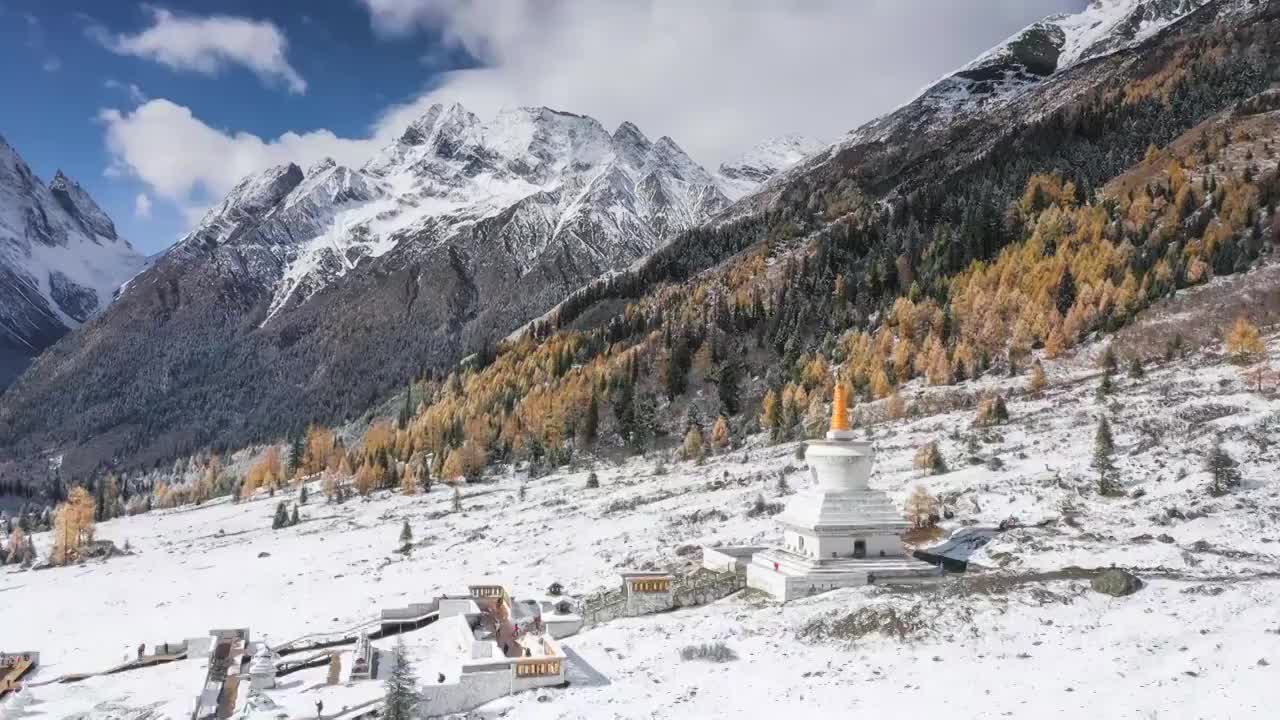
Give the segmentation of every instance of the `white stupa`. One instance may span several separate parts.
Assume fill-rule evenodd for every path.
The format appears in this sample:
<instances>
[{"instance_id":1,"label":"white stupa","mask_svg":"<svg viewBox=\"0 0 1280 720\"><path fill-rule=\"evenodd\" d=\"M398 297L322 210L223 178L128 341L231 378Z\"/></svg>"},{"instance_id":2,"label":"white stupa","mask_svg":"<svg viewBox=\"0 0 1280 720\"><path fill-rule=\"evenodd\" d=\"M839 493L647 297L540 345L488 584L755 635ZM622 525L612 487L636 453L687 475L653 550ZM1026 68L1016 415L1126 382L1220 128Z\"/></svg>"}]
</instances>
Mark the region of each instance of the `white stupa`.
<instances>
[{"instance_id":1,"label":"white stupa","mask_svg":"<svg viewBox=\"0 0 1280 720\"><path fill-rule=\"evenodd\" d=\"M907 580L939 576L939 569L907 555L901 538L910 525L885 493L868 487L875 454L870 442L856 440L849 426L844 388L837 384L834 401L831 428L825 440L808 443L806 455L814 485L794 497L777 519L783 530L783 547L754 553L747 568L747 585L769 593L784 601L842 587L862 585L884 579Z\"/></svg>"},{"instance_id":2,"label":"white stupa","mask_svg":"<svg viewBox=\"0 0 1280 720\"><path fill-rule=\"evenodd\" d=\"M276 658L274 652L263 642L258 650L253 656L249 666L249 674L252 689L267 689L274 688L276 683L276 669L275 664Z\"/></svg>"}]
</instances>

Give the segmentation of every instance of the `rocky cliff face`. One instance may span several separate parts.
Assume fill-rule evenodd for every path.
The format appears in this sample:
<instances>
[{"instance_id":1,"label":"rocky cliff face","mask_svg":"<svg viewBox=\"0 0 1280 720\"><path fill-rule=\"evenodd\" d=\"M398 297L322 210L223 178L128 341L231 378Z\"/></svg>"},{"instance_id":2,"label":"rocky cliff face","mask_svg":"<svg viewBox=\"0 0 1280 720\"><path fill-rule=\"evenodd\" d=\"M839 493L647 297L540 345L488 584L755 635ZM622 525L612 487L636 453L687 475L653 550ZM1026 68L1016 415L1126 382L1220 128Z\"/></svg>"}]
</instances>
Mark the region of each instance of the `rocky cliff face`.
<instances>
[{"instance_id":1,"label":"rocky cliff face","mask_svg":"<svg viewBox=\"0 0 1280 720\"><path fill-rule=\"evenodd\" d=\"M42 350L109 304L117 288L142 268L144 260L125 240L118 237L112 221L77 183L58 172L48 186L35 176L14 148L0 136L0 391Z\"/></svg>"}]
</instances>

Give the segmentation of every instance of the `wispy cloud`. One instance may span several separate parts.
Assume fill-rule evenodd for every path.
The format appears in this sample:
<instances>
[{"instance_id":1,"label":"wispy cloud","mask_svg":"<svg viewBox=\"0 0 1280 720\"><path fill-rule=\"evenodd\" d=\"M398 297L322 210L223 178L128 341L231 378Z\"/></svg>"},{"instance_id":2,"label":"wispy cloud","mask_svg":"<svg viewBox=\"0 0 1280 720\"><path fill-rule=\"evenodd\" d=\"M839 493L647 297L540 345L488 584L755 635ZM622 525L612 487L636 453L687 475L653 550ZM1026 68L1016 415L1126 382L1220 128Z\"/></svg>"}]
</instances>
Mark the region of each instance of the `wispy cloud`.
<instances>
[{"instance_id":1,"label":"wispy cloud","mask_svg":"<svg viewBox=\"0 0 1280 720\"><path fill-rule=\"evenodd\" d=\"M266 84L282 83L290 92L300 94L306 91L307 83L287 60L288 41L283 32L272 22L236 16L220 15L206 16L178 15L166 9L147 6L152 24L136 34L112 33L102 26L94 24L89 26L88 33L113 53L143 58L162 64L175 70L215 75L230 66L241 66L253 72Z\"/></svg>"},{"instance_id":2,"label":"wispy cloud","mask_svg":"<svg viewBox=\"0 0 1280 720\"><path fill-rule=\"evenodd\" d=\"M135 216L141 219L150 219L152 214L152 203L149 197L145 193L141 193L136 196L134 206L134 212Z\"/></svg>"},{"instance_id":3,"label":"wispy cloud","mask_svg":"<svg viewBox=\"0 0 1280 720\"><path fill-rule=\"evenodd\" d=\"M113 78L107 78L103 84L105 88L126 93L129 99L133 104L138 105L147 102L149 98L139 86L133 83L124 83Z\"/></svg>"}]
</instances>

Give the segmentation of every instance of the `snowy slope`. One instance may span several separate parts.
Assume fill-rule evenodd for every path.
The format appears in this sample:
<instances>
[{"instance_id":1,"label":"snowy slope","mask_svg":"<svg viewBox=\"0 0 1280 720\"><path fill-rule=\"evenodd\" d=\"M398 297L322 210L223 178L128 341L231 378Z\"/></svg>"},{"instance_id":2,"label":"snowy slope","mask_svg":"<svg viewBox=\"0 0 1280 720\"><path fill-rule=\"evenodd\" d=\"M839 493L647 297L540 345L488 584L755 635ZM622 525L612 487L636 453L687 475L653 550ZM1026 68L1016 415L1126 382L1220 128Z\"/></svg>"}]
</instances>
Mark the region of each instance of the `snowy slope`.
<instances>
[{"instance_id":1,"label":"snowy slope","mask_svg":"<svg viewBox=\"0 0 1280 720\"><path fill-rule=\"evenodd\" d=\"M878 454L873 482L901 507L914 486L925 483L951 513L943 532L1011 524L973 557L970 575L924 591L858 587L781 605L747 594L701 608L612 622L568 639L570 687L523 694L484 708L511 718L769 718L803 707L806 717L849 717L850 708L880 717L913 718L945 712L947 717L1272 718L1280 652L1278 553L1280 398L1250 392L1239 369L1212 351L1150 368L1144 378L1117 377L1115 393L1104 404L1095 399L1097 346L1072 359L1046 363L1050 386L1040 397L1024 393L1026 378L993 378L952 388L909 387L903 394L921 414L905 421L877 421L880 403L861 406L858 417ZM137 645L198 635L213 627L243 627L275 645L306 634L350 628L376 617L378 609L422 601L478 581L507 582L518 596L536 595L557 580L575 597L618 583L619 570L682 565L699 544L776 544L781 534L772 519L747 514L756 496L780 500L809 481L793 444L769 448L757 437L701 465L667 459L668 472L654 473L655 457L595 465L601 488L585 489L588 466L529 479L523 469L500 471L490 483L463 488L462 512L452 512L448 488L410 497L384 492L338 505L326 504L314 485L297 527L269 530L276 502L297 500L294 490L233 505L224 500L101 523L97 535L134 548L134 555L39 572L0 568L6 607L22 608L23 622L5 626L5 648L41 650L43 666L34 682L111 667ZM183 717L204 671L198 660L71 683L38 685L0 707L5 720L90 716L133 720ZM1099 497L1089 465L1094 424L1105 413L1112 421L1125 497ZM275 705L306 710L323 697L328 714L360 687L324 688L322 670L292 677L269 695ZM1226 498L1205 493L1204 451L1219 434L1243 469L1244 485ZM916 626L903 640L872 631L861 638L833 623L861 610L901 613ZM1131 597L1113 598L1089 590L1088 570L1116 565L1132 570L1148 584ZM995 389L1009 396L1010 424L975 430L971 395ZM916 447L938 439L951 471L923 478L911 466ZM725 664L680 660L681 647L725 642L739 658ZM395 552L402 522L411 524L415 546L408 556ZM438 668L418 667L427 690ZM44 555L52 540L45 532L35 542ZM1280 341L1268 345L1272 361L1280 357Z\"/></svg>"},{"instance_id":2,"label":"snowy slope","mask_svg":"<svg viewBox=\"0 0 1280 720\"><path fill-rule=\"evenodd\" d=\"M783 136L762 142L736 160L721 164L716 173L716 178L721 189L730 199L736 200L754 191L771 178L824 148L828 144L804 136L792 134Z\"/></svg>"},{"instance_id":3,"label":"snowy slope","mask_svg":"<svg viewBox=\"0 0 1280 720\"><path fill-rule=\"evenodd\" d=\"M79 185L59 172L48 186L35 176L14 148L0 136L0 388L7 384L13 367L6 367L5 356L15 361L36 355L69 329L74 328L108 305L118 287L144 267L145 260L127 241L117 236L113 223Z\"/></svg>"},{"instance_id":4,"label":"snowy slope","mask_svg":"<svg viewBox=\"0 0 1280 720\"><path fill-rule=\"evenodd\" d=\"M775 197L775 190L809 173L820 173L833 159L843 156L854 158L908 146L928 146L947 143L951 132L972 122L989 126L969 145L1000 142L1002 131L1055 109L1095 86L1108 71L1091 75L1089 63L1137 46L1201 11L1237 22L1248 22L1236 16L1260 11L1266 6L1249 0L1091 0L1079 13L1052 16L1034 23L962 67L926 87L908 103L856 128L824 149L816 150L738 205L741 214L766 205Z\"/></svg>"},{"instance_id":5,"label":"snowy slope","mask_svg":"<svg viewBox=\"0 0 1280 720\"><path fill-rule=\"evenodd\" d=\"M1050 77L1091 59L1134 46L1210 2L1206 0L1092 0L1080 13L1052 16L1031 25L928 88L911 104L922 104L937 112L935 119L946 119L1006 104ZM853 133L852 137L866 139L883 136L885 122L877 121Z\"/></svg>"}]
</instances>

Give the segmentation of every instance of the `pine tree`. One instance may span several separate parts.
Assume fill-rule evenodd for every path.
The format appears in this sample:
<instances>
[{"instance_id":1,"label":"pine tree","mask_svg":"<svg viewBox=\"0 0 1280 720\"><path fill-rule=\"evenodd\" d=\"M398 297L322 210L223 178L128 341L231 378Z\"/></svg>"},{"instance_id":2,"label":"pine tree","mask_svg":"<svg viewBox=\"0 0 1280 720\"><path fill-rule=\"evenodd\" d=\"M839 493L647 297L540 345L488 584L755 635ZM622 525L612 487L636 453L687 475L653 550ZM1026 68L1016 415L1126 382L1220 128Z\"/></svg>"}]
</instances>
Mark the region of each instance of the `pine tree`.
<instances>
[{"instance_id":1,"label":"pine tree","mask_svg":"<svg viewBox=\"0 0 1280 720\"><path fill-rule=\"evenodd\" d=\"M1221 437L1218 437L1205 458L1205 469L1212 476L1208 492L1215 497L1225 495L1240 484L1241 476L1237 463L1223 447Z\"/></svg>"},{"instance_id":2,"label":"pine tree","mask_svg":"<svg viewBox=\"0 0 1280 720\"><path fill-rule=\"evenodd\" d=\"M308 497L308 491L307 487L304 483L300 488L299 493L299 504L306 504Z\"/></svg>"},{"instance_id":3,"label":"pine tree","mask_svg":"<svg viewBox=\"0 0 1280 720\"><path fill-rule=\"evenodd\" d=\"M1096 393L1099 400L1103 399L1111 394L1114 390L1114 386L1111 373L1107 370L1104 374Z\"/></svg>"},{"instance_id":4,"label":"pine tree","mask_svg":"<svg viewBox=\"0 0 1280 720\"><path fill-rule=\"evenodd\" d=\"M272 523L272 530L280 529L288 526L289 522L289 516L286 502L281 501L277 506Z\"/></svg>"},{"instance_id":5,"label":"pine tree","mask_svg":"<svg viewBox=\"0 0 1280 720\"><path fill-rule=\"evenodd\" d=\"M413 539L413 534L409 523L407 519L405 519L399 536L399 540L402 547L410 545Z\"/></svg>"},{"instance_id":6,"label":"pine tree","mask_svg":"<svg viewBox=\"0 0 1280 720\"><path fill-rule=\"evenodd\" d=\"M291 476L298 476L302 468L303 457L305 452L303 438L301 435L295 435L292 439L288 451L286 472Z\"/></svg>"},{"instance_id":7,"label":"pine tree","mask_svg":"<svg viewBox=\"0 0 1280 720\"><path fill-rule=\"evenodd\" d=\"M300 523L300 519L298 505L295 504L292 511L289 521L289 525L292 526L296 525Z\"/></svg>"},{"instance_id":8,"label":"pine tree","mask_svg":"<svg viewBox=\"0 0 1280 720\"><path fill-rule=\"evenodd\" d=\"M578 425L576 433L577 439L583 448L588 448L594 445L598 433L599 417L599 402L596 394L593 390L586 409Z\"/></svg>"},{"instance_id":9,"label":"pine tree","mask_svg":"<svg viewBox=\"0 0 1280 720\"><path fill-rule=\"evenodd\" d=\"M381 717L385 720L411 720L418 715L417 705L419 700L416 688L416 678L412 667L408 659L402 636L398 636L395 648L392 653L390 673L387 677L385 703Z\"/></svg>"},{"instance_id":10,"label":"pine tree","mask_svg":"<svg viewBox=\"0 0 1280 720\"><path fill-rule=\"evenodd\" d=\"M715 375L715 380L717 387L717 393L721 414L729 416L735 416L741 408L740 403L739 384L740 368L736 361L731 360L719 367Z\"/></svg>"},{"instance_id":11,"label":"pine tree","mask_svg":"<svg viewBox=\"0 0 1280 720\"><path fill-rule=\"evenodd\" d=\"M1099 421L1095 435L1095 444L1092 463L1092 467L1098 474L1098 485L1099 493L1104 496L1113 496L1119 494L1119 486L1115 476L1116 470L1113 459L1114 449L1114 441L1108 420L1103 416Z\"/></svg>"},{"instance_id":12,"label":"pine tree","mask_svg":"<svg viewBox=\"0 0 1280 720\"><path fill-rule=\"evenodd\" d=\"M643 393L636 396L633 408L633 426L627 441L628 445L634 453L640 453L647 449L656 435L657 425L655 400L651 394Z\"/></svg>"},{"instance_id":13,"label":"pine tree","mask_svg":"<svg viewBox=\"0 0 1280 720\"><path fill-rule=\"evenodd\" d=\"M1128 372L1130 378L1137 379L1142 379L1145 375L1145 369L1140 358L1135 356L1130 360Z\"/></svg>"},{"instance_id":14,"label":"pine tree","mask_svg":"<svg viewBox=\"0 0 1280 720\"><path fill-rule=\"evenodd\" d=\"M431 464L423 460L418 463L416 470L417 480L423 493L429 493L432 485L432 481Z\"/></svg>"}]
</instances>

